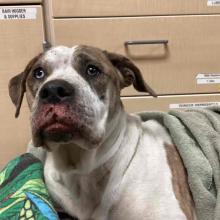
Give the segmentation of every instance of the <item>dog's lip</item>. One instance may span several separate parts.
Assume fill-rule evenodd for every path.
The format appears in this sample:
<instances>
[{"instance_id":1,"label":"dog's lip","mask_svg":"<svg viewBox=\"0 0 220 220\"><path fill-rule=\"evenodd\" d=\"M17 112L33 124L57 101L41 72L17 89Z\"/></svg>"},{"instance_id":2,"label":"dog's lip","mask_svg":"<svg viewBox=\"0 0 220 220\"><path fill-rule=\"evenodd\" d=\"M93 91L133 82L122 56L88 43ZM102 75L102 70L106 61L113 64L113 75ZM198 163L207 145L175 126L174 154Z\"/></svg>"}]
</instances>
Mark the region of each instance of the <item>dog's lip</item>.
<instances>
[{"instance_id":1,"label":"dog's lip","mask_svg":"<svg viewBox=\"0 0 220 220\"><path fill-rule=\"evenodd\" d=\"M60 122L56 122L55 120L55 122L45 125L43 129L45 133L46 132L52 133L65 132L71 132L72 128L69 124L62 123Z\"/></svg>"},{"instance_id":2,"label":"dog's lip","mask_svg":"<svg viewBox=\"0 0 220 220\"><path fill-rule=\"evenodd\" d=\"M54 132L65 131L67 132L72 130L76 122L70 121L65 118L60 118L56 115L52 115L54 116L40 125L39 130L49 132Z\"/></svg>"}]
</instances>

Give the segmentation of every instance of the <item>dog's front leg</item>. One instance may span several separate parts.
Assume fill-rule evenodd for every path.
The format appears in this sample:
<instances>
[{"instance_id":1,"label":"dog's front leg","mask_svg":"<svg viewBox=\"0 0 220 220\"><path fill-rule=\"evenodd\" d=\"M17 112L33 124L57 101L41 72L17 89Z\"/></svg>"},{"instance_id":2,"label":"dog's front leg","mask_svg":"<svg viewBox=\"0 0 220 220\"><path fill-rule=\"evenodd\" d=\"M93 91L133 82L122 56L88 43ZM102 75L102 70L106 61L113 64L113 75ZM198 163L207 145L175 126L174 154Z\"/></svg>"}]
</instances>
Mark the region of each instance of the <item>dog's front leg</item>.
<instances>
[{"instance_id":1,"label":"dog's front leg","mask_svg":"<svg viewBox=\"0 0 220 220\"><path fill-rule=\"evenodd\" d=\"M105 220L135 220L133 219L140 220L187 220L187 219L184 213L180 209L176 210L174 206L173 210L165 206L167 205L161 206L160 202L149 201L147 202L143 200L143 201L138 200L140 201L135 200L135 198L129 198L125 203L121 201L117 204L114 205L110 210L108 216Z\"/></svg>"}]
</instances>

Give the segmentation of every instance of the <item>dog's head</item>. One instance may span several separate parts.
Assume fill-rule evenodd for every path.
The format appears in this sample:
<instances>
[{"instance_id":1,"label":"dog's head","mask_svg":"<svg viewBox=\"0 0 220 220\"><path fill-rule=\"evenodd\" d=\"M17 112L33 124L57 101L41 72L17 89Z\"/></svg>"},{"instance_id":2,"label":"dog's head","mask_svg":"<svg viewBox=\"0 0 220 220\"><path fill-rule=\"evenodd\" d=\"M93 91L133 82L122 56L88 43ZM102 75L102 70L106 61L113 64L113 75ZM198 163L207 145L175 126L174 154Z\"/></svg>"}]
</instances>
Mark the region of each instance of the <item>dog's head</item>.
<instances>
[{"instance_id":1,"label":"dog's head","mask_svg":"<svg viewBox=\"0 0 220 220\"><path fill-rule=\"evenodd\" d=\"M16 117L18 117L24 94L26 91L27 100L31 111L32 131L33 139L35 146L47 146L49 142L66 143L74 143L82 147L89 148L93 148L100 145L106 131L106 125L121 109L120 93L121 89L132 84L136 90L143 92L148 92L152 95L154 95L153 91L145 83L139 70L130 60L123 56L87 46L77 46L73 48L68 48L63 46L59 46L50 49L46 52L39 55L31 60L24 71L10 80L9 87L9 93L12 100L16 107Z\"/></svg>"}]
</instances>

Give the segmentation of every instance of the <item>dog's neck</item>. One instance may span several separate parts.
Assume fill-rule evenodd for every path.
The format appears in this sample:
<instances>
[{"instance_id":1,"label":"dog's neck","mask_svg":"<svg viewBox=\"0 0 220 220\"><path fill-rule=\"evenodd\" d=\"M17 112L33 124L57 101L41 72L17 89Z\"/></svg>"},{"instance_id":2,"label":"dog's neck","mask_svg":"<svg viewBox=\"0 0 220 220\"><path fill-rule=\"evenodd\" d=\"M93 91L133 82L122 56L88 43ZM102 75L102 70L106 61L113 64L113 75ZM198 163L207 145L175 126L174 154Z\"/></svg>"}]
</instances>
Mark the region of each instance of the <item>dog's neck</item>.
<instances>
[{"instance_id":1,"label":"dog's neck","mask_svg":"<svg viewBox=\"0 0 220 220\"><path fill-rule=\"evenodd\" d=\"M125 133L127 120L127 116L123 109L120 109L114 116L107 124L105 136L101 145L97 148L90 150L86 150L83 148L73 144L65 144L55 147L51 153L54 159L55 166L59 169L63 171L70 171L74 173L83 174L87 174L109 161L109 159L113 157L120 147Z\"/></svg>"},{"instance_id":2,"label":"dog's neck","mask_svg":"<svg viewBox=\"0 0 220 220\"><path fill-rule=\"evenodd\" d=\"M100 211L102 216L106 216L110 208L120 196L121 190L120 186L125 175L137 150L138 143L141 137L141 132L140 119L135 116L126 114L123 109L108 123L108 131L105 136L105 140L103 141L102 145L95 149L87 151L77 146L71 145L62 146L49 153L45 167L45 169L51 170L50 168L55 166L56 168L51 175L49 174L48 178L53 178L54 182L62 183L62 189L71 189L75 200L78 199L79 203L85 202L88 209L88 216L94 215L100 216Z\"/></svg>"}]
</instances>

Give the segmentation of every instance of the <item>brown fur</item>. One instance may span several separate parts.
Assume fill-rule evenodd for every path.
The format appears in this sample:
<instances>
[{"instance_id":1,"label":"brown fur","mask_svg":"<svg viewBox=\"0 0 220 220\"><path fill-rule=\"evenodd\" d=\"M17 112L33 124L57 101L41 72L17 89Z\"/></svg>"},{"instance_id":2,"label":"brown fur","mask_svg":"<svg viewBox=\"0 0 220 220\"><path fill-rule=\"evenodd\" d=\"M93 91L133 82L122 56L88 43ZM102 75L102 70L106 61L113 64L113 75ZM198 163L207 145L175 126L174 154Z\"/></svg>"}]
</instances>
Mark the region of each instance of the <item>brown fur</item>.
<instances>
[{"instance_id":1,"label":"brown fur","mask_svg":"<svg viewBox=\"0 0 220 220\"><path fill-rule=\"evenodd\" d=\"M106 51L104 52L114 66L119 70L122 75L124 79L122 82L121 87L123 88L131 85L132 84L137 91L142 92L147 92L151 95L155 97L157 97L156 93L148 86L144 80L140 71L128 58L119 54L111 53L110 53Z\"/></svg>"},{"instance_id":2,"label":"brown fur","mask_svg":"<svg viewBox=\"0 0 220 220\"><path fill-rule=\"evenodd\" d=\"M167 154L168 163L170 167L172 174L172 179L173 189L176 197L182 210L186 216L188 220L193 220L193 211L194 205L188 183L187 178L187 174L181 158L175 146L173 145L165 144L165 147Z\"/></svg>"}]
</instances>

